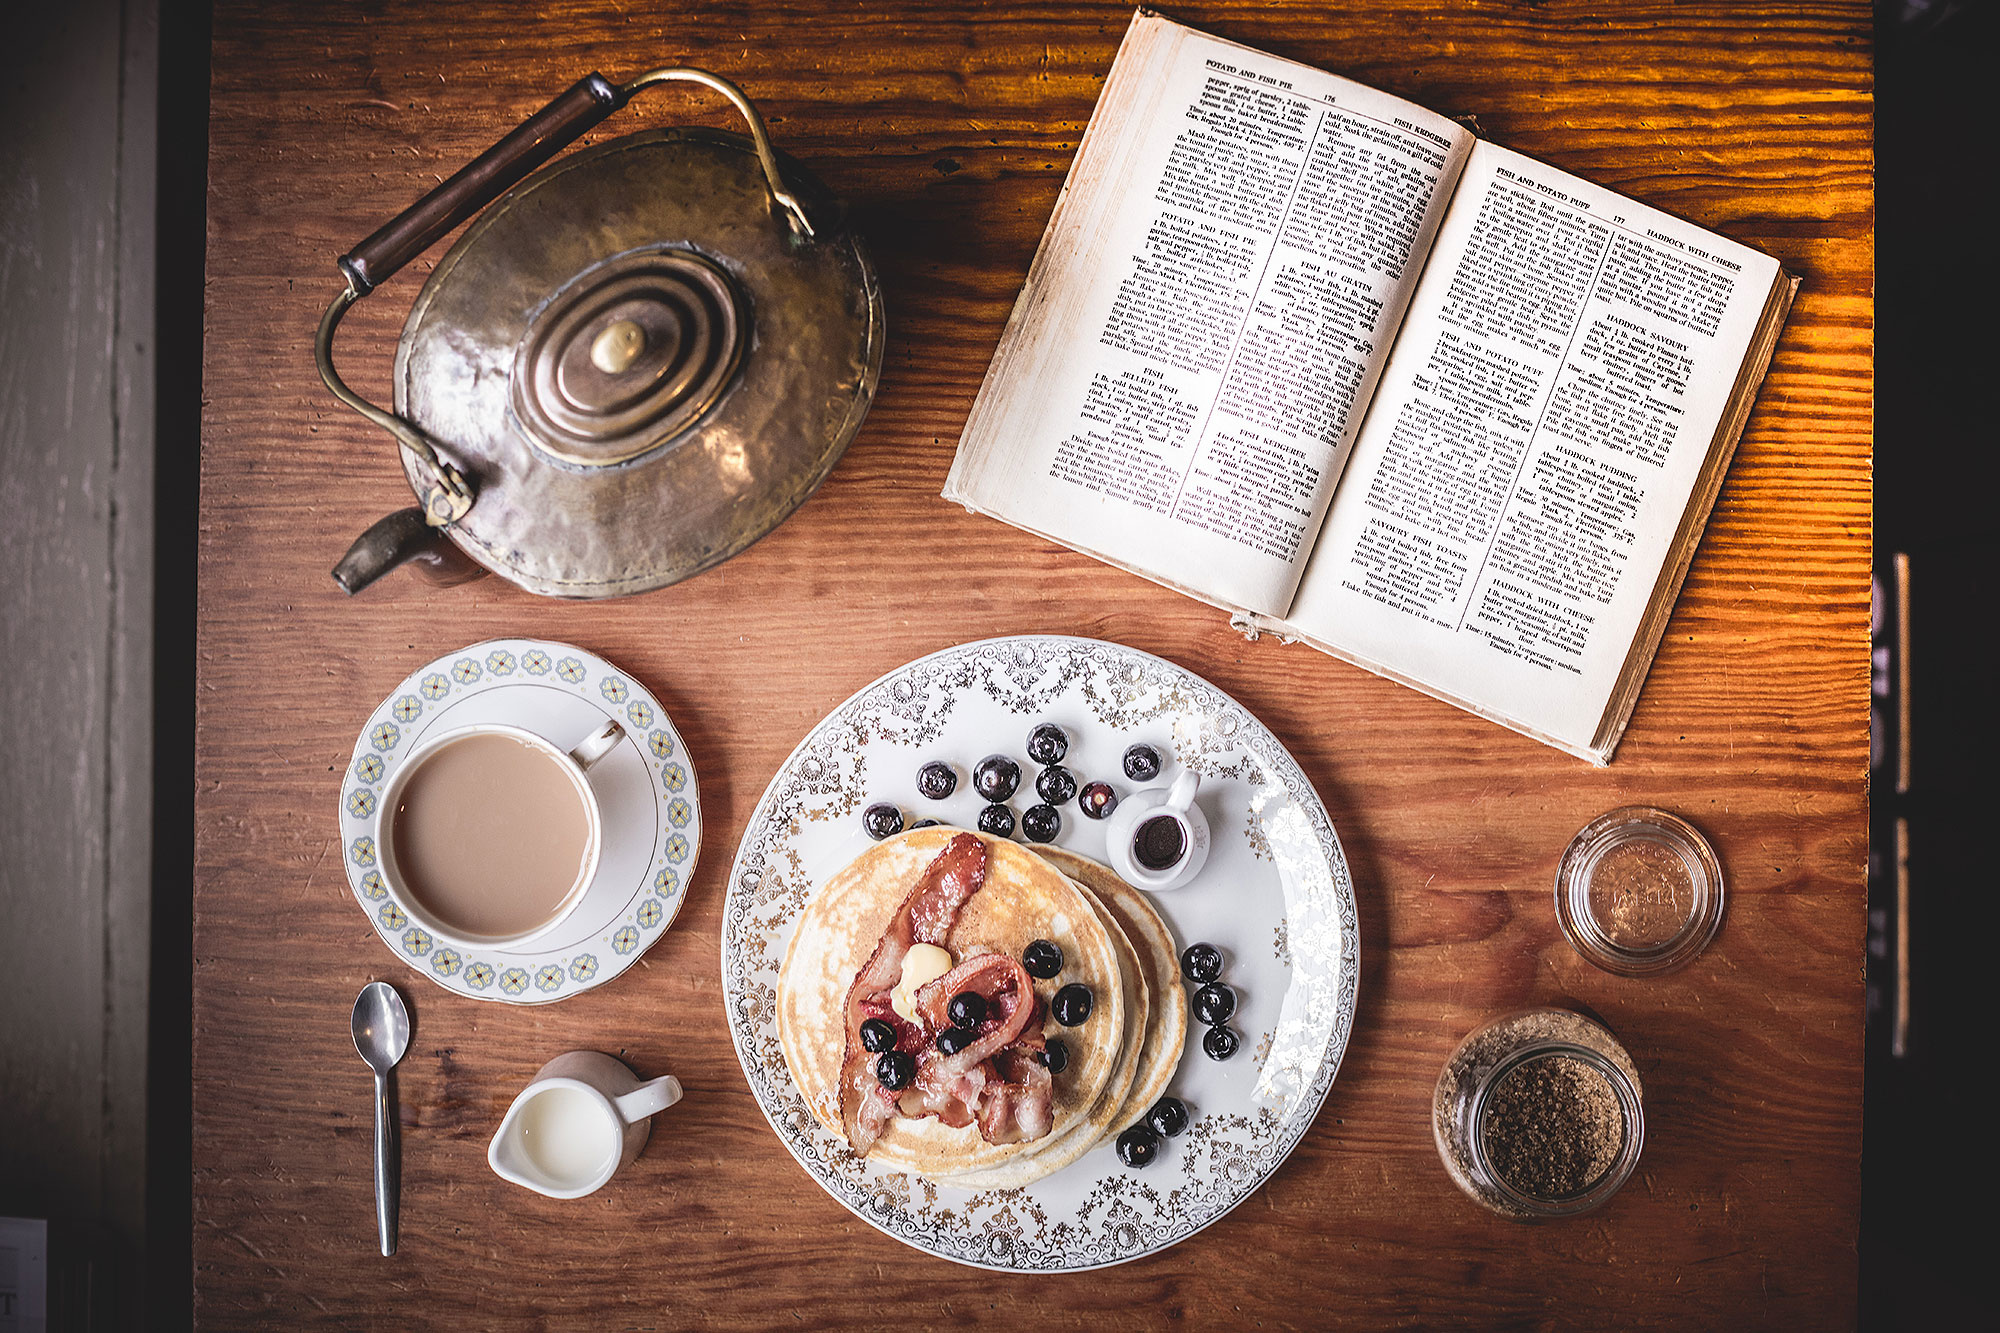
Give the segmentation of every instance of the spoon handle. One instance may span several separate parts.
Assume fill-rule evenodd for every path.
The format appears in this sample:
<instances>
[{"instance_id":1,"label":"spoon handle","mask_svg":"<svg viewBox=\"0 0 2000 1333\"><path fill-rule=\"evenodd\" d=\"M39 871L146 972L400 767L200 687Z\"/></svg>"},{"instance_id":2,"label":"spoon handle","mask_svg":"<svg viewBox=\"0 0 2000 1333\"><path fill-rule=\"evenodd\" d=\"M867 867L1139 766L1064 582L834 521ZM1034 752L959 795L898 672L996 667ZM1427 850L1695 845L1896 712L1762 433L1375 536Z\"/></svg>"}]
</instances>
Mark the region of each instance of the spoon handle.
<instances>
[{"instance_id":1,"label":"spoon handle","mask_svg":"<svg viewBox=\"0 0 2000 1333\"><path fill-rule=\"evenodd\" d=\"M380 1253L386 1257L396 1253L397 1239L400 1164L396 1122L389 1096L389 1078L387 1072L377 1072L375 1076L375 1186Z\"/></svg>"}]
</instances>

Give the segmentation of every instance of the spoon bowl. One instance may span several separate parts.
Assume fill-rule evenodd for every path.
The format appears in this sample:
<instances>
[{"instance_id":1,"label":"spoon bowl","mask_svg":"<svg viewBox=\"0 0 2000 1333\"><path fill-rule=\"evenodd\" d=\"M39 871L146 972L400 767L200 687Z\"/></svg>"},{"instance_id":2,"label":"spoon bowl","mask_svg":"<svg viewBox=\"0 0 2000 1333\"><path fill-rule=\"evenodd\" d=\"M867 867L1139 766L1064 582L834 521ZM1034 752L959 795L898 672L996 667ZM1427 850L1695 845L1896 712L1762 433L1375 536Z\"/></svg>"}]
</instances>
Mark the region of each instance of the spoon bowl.
<instances>
[{"instance_id":1,"label":"spoon bowl","mask_svg":"<svg viewBox=\"0 0 2000 1333\"><path fill-rule=\"evenodd\" d=\"M386 982L374 981L364 987L357 998L352 1015L352 1032L357 1051L376 1074L385 1074L399 1062L407 1052L410 1034L410 1021L401 995Z\"/></svg>"}]
</instances>

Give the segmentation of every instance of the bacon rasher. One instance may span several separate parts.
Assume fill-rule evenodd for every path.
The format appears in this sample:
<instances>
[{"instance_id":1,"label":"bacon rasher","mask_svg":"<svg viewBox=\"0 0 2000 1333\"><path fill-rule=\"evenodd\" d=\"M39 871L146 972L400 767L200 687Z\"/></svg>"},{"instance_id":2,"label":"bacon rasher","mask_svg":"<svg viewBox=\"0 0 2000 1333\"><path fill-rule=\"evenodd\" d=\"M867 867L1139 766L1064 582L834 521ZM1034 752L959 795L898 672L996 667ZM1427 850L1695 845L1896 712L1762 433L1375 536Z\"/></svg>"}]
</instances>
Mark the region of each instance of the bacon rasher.
<instances>
[{"instance_id":1,"label":"bacon rasher","mask_svg":"<svg viewBox=\"0 0 2000 1333\"><path fill-rule=\"evenodd\" d=\"M845 1044L839 1082L842 1121L850 1146L865 1156L896 1111L896 1097L877 1082L873 1071L877 1057L861 1047L859 1025L868 1018L867 1003L878 998L886 1009L888 993L900 982L903 961L912 945L921 942L942 946L962 906L984 883L987 861L985 845L969 833L953 837L925 869L892 918L882 938L850 988L844 1006ZM899 1047L905 1034L899 1025Z\"/></svg>"},{"instance_id":2,"label":"bacon rasher","mask_svg":"<svg viewBox=\"0 0 2000 1333\"><path fill-rule=\"evenodd\" d=\"M1038 1057L1042 1049L1041 1008L1026 970L1013 958L985 949L972 950L949 972L920 988L914 1000L919 1022L913 1025L894 1012L889 996L900 980L904 957L915 942L944 946L961 907L985 882L986 846L970 834L959 834L932 861L892 919L881 942L857 976L845 1002L846 1040L839 1086L843 1124L853 1150L865 1156L895 1116L936 1118L954 1128L978 1123L983 1138L994 1144L1033 1140L1049 1132L1053 1122L1052 1080ZM875 1079L876 1055L862 1048L858 1029L870 1017L887 1021L897 1033L896 1048L913 1055L917 1074L900 1093L891 1093ZM987 1001L987 1013L970 1044L949 1056L935 1049L934 1035L949 1026L945 1010L952 996L973 990Z\"/></svg>"}]
</instances>

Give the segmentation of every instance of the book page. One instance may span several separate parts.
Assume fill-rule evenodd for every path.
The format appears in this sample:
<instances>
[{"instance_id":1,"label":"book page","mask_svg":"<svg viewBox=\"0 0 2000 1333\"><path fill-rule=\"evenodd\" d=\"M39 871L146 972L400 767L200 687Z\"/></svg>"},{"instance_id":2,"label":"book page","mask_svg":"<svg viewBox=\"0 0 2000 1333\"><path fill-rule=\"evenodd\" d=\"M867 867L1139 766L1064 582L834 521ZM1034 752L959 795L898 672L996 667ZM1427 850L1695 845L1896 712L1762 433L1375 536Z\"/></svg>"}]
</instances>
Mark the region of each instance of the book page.
<instances>
[{"instance_id":1,"label":"book page","mask_svg":"<svg viewBox=\"0 0 2000 1333\"><path fill-rule=\"evenodd\" d=\"M1472 137L1453 123L1392 96L1141 13L1129 30L960 444L945 496L1230 608L1284 612Z\"/></svg>"},{"instance_id":2,"label":"book page","mask_svg":"<svg viewBox=\"0 0 2000 1333\"><path fill-rule=\"evenodd\" d=\"M1291 613L1281 627L1355 661L1594 758L1607 749L1597 735L1665 568L1699 532L1685 528L1693 497L1714 495L1703 474L1741 427L1739 383L1750 349L1764 330L1780 273L1766 255L1485 142L1474 149Z\"/></svg>"}]
</instances>

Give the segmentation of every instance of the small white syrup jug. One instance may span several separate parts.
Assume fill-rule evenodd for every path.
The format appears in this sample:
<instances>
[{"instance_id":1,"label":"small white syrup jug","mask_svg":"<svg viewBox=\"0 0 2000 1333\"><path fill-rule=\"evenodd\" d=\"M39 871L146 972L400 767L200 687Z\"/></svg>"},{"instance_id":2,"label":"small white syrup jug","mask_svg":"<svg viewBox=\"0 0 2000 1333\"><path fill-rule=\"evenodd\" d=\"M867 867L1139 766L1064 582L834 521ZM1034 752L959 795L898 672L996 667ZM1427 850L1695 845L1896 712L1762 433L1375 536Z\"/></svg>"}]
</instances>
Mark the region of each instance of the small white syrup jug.
<instances>
[{"instance_id":1,"label":"small white syrup jug","mask_svg":"<svg viewBox=\"0 0 2000 1333\"><path fill-rule=\"evenodd\" d=\"M1106 861L1126 882L1147 891L1162 892L1184 886L1196 877L1209 855L1211 836L1207 819L1195 801L1200 776L1185 768L1169 788L1138 791L1118 803L1106 824Z\"/></svg>"}]
</instances>

